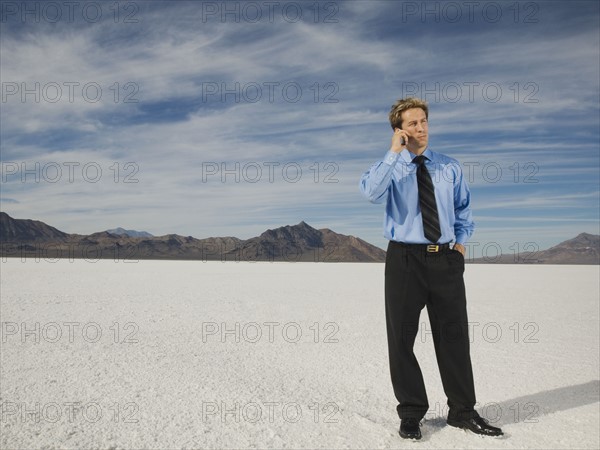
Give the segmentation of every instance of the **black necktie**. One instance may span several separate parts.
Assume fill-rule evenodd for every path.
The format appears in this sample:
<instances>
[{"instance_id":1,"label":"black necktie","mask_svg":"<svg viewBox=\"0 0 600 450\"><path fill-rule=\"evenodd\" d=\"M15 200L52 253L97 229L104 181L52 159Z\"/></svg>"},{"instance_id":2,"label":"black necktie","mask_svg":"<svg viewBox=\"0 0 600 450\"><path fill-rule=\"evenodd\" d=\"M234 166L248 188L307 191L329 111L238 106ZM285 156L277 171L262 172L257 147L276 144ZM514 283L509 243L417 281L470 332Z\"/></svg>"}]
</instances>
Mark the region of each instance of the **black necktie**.
<instances>
[{"instance_id":1,"label":"black necktie","mask_svg":"<svg viewBox=\"0 0 600 450\"><path fill-rule=\"evenodd\" d=\"M439 220L435 197L434 188L430 175L425 165L426 156L420 155L414 158L412 162L417 164L417 179L418 185L419 203L422 215L423 224L425 237L433 243L437 243L441 235Z\"/></svg>"}]
</instances>

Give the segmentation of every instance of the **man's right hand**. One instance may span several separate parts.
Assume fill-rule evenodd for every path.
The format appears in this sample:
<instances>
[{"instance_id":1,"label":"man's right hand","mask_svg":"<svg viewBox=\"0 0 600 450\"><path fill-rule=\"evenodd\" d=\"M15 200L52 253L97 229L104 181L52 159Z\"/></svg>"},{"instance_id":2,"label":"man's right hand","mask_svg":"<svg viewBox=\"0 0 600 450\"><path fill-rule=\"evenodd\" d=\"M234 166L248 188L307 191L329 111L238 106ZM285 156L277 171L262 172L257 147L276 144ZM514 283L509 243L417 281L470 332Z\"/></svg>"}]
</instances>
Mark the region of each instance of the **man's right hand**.
<instances>
[{"instance_id":1,"label":"man's right hand","mask_svg":"<svg viewBox=\"0 0 600 450\"><path fill-rule=\"evenodd\" d=\"M408 143L409 137L408 133L404 130L396 128L392 137L391 146L390 151L397 153L399 153L405 148L407 143ZM402 139L404 139L404 144L402 144Z\"/></svg>"}]
</instances>

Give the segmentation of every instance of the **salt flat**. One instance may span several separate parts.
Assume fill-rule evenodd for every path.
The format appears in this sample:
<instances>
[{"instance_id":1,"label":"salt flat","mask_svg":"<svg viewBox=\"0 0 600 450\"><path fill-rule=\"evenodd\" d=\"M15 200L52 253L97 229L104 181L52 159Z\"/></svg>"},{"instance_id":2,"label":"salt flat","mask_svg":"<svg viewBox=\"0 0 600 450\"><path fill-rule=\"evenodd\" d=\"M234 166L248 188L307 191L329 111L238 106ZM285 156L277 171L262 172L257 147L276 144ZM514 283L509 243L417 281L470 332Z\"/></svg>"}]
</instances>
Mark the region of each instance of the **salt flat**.
<instances>
[{"instance_id":1,"label":"salt flat","mask_svg":"<svg viewBox=\"0 0 600 450\"><path fill-rule=\"evenodd\" d=\"M473 360L479 412L506 431L504 439L482 438L444 425L445 403L425 311L416 347L428 389L430 409L423 426L423 441L416 443L403 441L396 433L399 425L388 369L383 296L383 264L275 263L176 261L55 261L9 259L1 263L1 448L28 448L154 448L599 448L599 270L597 266L466 265L466 277Z\"/></svg>"}]
</instances>

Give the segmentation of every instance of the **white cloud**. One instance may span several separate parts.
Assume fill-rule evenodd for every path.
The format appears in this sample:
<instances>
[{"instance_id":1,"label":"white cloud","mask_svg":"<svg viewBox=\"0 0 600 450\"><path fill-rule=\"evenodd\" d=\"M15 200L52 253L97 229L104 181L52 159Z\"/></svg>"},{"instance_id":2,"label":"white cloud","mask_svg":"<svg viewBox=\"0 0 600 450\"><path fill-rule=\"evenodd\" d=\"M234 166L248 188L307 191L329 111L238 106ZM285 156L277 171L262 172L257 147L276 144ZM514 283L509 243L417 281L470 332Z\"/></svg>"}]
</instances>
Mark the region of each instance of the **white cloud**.
<instances>
[{"instance_id":1,"label":"white cloud","mask_svg":"<svg viewBox=\"0 0 600 450\"><path fill-rule=\"evenodd\" d=\"M185 1L160 8L146 3L137 24L110 23L50 27L25 25L27 32L2 32L2 82L25 83L96 83L103 88L101 102L86 102L77 88L74 103L68 101L66 88L59 102L22 102L14 95L2 104L2 161L35 163L94 162L104 168L103 183L4 183L2 195L20 202L8 205L17 217L43 218L66 231L90 232L117 226L146 229L155 234L170 232L200 236L229 234L248 237L270 226L307 220L348 234L379 233L381 211L363 203L357 188L359 176L389 148L388 106L402 94L402 82L439 83L496 83L504 90L498 103L486 101L479 90L474 102L431 101L431 146L464 162L494 162L507 170L514 163L536 162L540 167L535 194L514 202L496 188L509 186L510 176L498 184L474 183L478 205L483 211L507 206L538 209L598 205L596 191L581 196L559 179L564 173L593 183L598 149L589 143L597 134L598 55L597 30L574 29L549 36L533 26L521 35L498 26L485 30L467 25L440 32L423 24L420 35L409 25L379 29L399 11L393 3L351 2L340 4L339 23L203 23L196 4ZM310 165L338 164L338 183L330 185L308 182L242 183L201 182L203 163L238 163L297 162L305 169L304 177L313 176ZM276 101L244 102L203 102L201 82L235 83L300 82L305 89L298 103L286 102L278 92ZM132 185L109 182L115 162L122 169L125 162L137 163L139 183ZM536 83L538 103L524 103L525 82ZM122 103L126 82L135 82L137 103ZM337 103L323 103L327 82L335 83ZM120 102L114 102L114 83L119 83ZM319 102L313 102L314 82L319 85ZM552 189L560 183L567 192L557 196ZM519 82L517 103L512 87Z\"/></svg>"}]
</instances>

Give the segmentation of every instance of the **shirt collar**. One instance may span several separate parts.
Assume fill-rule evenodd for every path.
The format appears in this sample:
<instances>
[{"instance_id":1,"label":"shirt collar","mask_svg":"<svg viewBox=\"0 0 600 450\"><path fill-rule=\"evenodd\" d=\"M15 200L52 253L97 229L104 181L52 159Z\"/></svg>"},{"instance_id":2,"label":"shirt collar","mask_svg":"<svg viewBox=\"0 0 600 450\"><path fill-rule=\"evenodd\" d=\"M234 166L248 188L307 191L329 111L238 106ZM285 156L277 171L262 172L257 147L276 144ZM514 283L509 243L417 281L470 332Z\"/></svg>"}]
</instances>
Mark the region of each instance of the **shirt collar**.
<instances>
[{"instance_id":1,"label":"shirt collar","mask_svg":"<svg viewBox=\"0 0 600 450\"><path fill-rule=\"evenodd\" d=\"M408 164L412 162L412 161L416 156L406 149L404 149L401 153L401 155L404 161ZM421 154L426 157L431 161L433 161L434 155L434 153L427 147L425 151Z\"/></svg>"}]
</instances>

